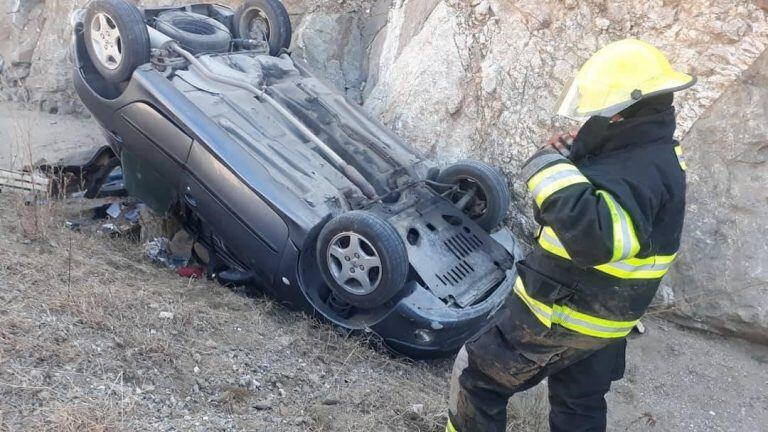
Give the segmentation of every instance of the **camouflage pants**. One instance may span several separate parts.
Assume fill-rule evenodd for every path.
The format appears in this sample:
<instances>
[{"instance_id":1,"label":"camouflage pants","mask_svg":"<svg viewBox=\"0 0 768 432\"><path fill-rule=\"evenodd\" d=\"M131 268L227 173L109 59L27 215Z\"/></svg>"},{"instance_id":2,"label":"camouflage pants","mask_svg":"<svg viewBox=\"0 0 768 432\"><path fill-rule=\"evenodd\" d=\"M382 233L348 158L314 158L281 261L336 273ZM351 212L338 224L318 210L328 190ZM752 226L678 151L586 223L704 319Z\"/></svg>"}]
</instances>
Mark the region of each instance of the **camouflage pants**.
<instances>
[{"instance_id":1,"label":"camouflage pants","mask_svg":"<svg viewBox=\"0 0 768 432\"><path fill-rule=\"evenodd\" d=\"M451 432L504 432L507 419L507 402L512 395L530 389L549 376L550 424L552 432L605 432L607 407L604 398L612 382L623 377L625 340L598 339L572 332L555 325L550 329L541 324L522 302L513 294L490 324L463 347L456 360L451 381L450 410L450 423L447 430Z\"/></svg>"}]
</instances>

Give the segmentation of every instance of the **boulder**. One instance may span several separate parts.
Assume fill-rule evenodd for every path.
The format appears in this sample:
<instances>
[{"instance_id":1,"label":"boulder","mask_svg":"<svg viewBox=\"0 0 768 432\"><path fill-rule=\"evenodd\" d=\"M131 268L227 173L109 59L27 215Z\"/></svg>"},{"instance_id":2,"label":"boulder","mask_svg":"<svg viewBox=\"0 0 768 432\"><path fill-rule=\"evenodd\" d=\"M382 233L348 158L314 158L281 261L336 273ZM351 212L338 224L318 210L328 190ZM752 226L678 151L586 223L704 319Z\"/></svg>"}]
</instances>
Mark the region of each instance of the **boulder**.
<instances>
[{"instance_id":1,"label":"boulder","mask_svg":"<svg viewBox=\"0 0 768 432\"><path fill-rule=\"evenodd\" d=\"M689 170L688 211L680 256L666 281L674 293L671 310L687 324L741 337L768 344L768 242L766 235L768 216L768 125L765 121L768 116L768 52L762 54L738 82L734 85L698 119L682 142Z\"/></svg>"}]
</instances>

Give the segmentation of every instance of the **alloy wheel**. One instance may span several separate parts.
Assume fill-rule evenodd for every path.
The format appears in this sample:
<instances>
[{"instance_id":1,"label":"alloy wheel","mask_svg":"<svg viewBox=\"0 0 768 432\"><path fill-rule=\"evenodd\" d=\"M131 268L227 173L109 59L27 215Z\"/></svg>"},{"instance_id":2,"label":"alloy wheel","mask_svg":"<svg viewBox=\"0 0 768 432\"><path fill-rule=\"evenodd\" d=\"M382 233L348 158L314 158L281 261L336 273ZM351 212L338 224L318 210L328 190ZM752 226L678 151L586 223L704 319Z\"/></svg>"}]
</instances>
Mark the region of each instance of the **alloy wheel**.
<instances>
[{"instance_id":1,"label":"alloy wheel","mask_svg":"<svg viewBox=\"0 0 768 432\"><path fill-rule=\"evenodd\" d=\"M123 53L122 38L118 27L113 19L105 13L102 12L95 15L91 23L91 42L94 53L100 63L105 67L111 70L117 69L121 64L123 57Z\"/></svg>"},{"instance_id":2,"label":"alloy wheel","mask_svg":"<svg viewBox=\"0 0 768 432\"><path fill-rule=\"evenodd\" d=\"M382 270L381 272L382 262L378 253L369 240L356 233L350 232L343 232L336 235L331 241L327 251L327 264L336 283L342 288L352 294L359 295L366 295L376 290L381 281Z\"/></svg>"}]
</instances>

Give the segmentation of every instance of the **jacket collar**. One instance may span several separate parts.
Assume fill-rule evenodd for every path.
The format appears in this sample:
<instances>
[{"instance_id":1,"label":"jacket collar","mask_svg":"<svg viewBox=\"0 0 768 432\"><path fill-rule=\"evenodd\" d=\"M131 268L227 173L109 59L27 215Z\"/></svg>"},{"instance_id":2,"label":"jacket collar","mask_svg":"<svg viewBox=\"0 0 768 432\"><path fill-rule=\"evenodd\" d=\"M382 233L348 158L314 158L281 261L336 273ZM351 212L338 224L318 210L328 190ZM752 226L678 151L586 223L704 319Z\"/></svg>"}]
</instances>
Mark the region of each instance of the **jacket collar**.
<instances>
[{"instance_id":1,"label":"jacket collar","mask_svg":"<svg viewBox=\"0 0 768 432\"><path fill-rule=\"evenodd\" d=\"M672 142L676 126L674 106L666 110L655 114L633 118L611 123L606 118L592 117L583 125L574 141L571 151L570 159L575 161L588 156L594 156L631 147L663 142Z\"/></svg>"}]
</instances>

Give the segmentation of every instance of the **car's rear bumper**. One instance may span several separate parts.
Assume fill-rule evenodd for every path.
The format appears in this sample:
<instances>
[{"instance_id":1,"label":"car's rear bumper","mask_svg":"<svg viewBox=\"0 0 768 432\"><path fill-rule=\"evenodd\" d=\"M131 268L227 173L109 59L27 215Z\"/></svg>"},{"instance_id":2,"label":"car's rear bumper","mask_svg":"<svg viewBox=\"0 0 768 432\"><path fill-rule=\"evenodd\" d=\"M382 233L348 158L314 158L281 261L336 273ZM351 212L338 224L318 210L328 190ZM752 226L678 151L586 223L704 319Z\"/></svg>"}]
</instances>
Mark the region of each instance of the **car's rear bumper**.
<instances>
[{"instance_id":1,"label":"car's rear bumper","mask_svg":"<svg viewBox=\"0 0 768 432\"><path fill-rule=\"evenodd\" d=\"M379 336L388 347L401 354L415 358L432 358L444 356L458 351L465 342L485 326L499 309L512 290L516 276L516 270L507 271L506 280L488 297L476 305L462 309L448 307L439 299L424 289L417 289L397 303L388 314L369 329Z\"/></svg>"},{"instance_id":2,"label":"car's rear bumper","mask_svg":"<svg viewBox=\"0 0 768 432\"><path fill-rule=\"evenodd\" d=\"M390 349L405 356L423 359L447 356L459 350L464 343L489 323L511 293L517 276L515 266L505 272L503 280L486 297L467 307L449 306L437 296L413 280L408 282L402 291L406 293L393 304L387 304L365 316L356 316L351 319L341 319L320 298L313 298L312 294L322 290L317 285L322 283L314 267L314 255L303 255L304 259L299 261L299 251L290 247L283 259L283 274L288 274L300 261L302 270L288 280L290 285L297 284L302 287L301 291L286 289L278 284L271 291L281 301L319 315L330 322L354 332L371 332ZM517 261L522 259L522 253L516 240L509 230L503 229L491 236Z\"/></svg>"}]
</instances>

